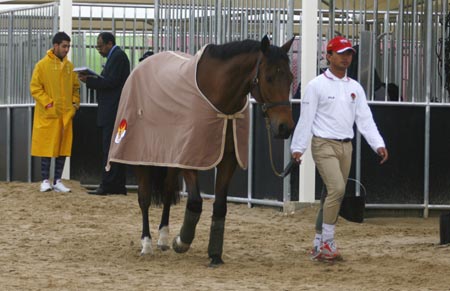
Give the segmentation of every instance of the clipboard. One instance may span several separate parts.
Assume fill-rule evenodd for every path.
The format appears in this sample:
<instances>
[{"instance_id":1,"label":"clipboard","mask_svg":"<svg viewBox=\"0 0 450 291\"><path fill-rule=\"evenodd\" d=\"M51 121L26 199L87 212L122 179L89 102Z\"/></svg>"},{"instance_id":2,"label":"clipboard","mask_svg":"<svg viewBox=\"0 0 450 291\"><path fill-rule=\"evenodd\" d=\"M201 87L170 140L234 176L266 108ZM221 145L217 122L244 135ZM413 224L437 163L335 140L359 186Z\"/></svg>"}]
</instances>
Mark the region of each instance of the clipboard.
<instances>
[{"instance_id":1,"label":"clipboard","mask_svg":"<svg viewBox=\"0 0 450 291\"><path fill-rule=\"evenodd\" d=\"M98 78L102 78L104 77L100 75L96 73L96 72L92 70L88 67L77 67L73 69L74 72L88 75L89 76Z\"/></svg>"}]
</instances>

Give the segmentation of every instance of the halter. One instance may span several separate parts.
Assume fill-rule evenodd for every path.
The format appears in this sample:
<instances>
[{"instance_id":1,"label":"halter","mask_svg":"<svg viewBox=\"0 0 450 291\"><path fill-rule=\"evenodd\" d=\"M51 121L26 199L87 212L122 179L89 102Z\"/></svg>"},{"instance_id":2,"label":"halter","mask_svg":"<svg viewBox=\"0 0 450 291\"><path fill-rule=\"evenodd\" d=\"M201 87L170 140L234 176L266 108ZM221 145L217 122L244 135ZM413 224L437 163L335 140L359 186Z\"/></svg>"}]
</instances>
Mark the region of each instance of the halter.
<instances>
[{"instance_id":1,"label":"halter","mask_svg":"<svg viewBox=\"0 0 450 291\"><path fill-rule=\"evenodd\" d=\"M290 101L282 101L278 102L266 102L260 103L262 111L266 126L268 139L269 151L269 156L271 164L272 169L275 175L282 178L286 177L291 171L296 162L292 159L290 161L282 172L278 172L275 167L273 160L272 149L272 145L270 136L271 134L270 119L267 113L268 109L278 106L289 106L291 105ZM256 71L255 75L252 80L253 88L256 88L262 101L265 101L261 93L259 86L259 77L258 79L259 71L259 67L262 59L262 55L260 55L257 60L256 67Z\"/></svg>"},{"instance_id":2,"label":"halter","mask_svg":"<svg viewBox=\"0 0 450 291\"><path fill-rule=\"evenodd\" d=\"M281 101L277 102L266 102L260 103L264 118L268 119L268 115L267 113L268 109L278 106L289 106L291 105L290 101ZM264 101L264 99L259 86L259 69L262 59L262 55L259 55L259 56L256 63L255 75L252 80L252 85L253 85L252 89L256 88L262 101Z\"/></svg>"}]
</instances>

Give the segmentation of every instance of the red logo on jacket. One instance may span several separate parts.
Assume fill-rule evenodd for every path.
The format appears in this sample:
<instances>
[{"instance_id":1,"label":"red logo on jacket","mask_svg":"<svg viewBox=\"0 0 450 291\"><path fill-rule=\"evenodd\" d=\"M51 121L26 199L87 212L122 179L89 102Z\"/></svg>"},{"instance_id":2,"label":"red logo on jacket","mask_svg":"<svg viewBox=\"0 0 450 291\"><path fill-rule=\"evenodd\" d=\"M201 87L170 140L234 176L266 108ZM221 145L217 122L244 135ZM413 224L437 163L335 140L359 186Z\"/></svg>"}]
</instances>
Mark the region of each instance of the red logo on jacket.
<instances>
[{"instance_id":1,"label":"red logo on jacket","mask_svg":"<svg viewBox=\"0 0 450 291\"><path fill-rule=\"evenodd\" d=\"M115 139L115 143L117 144L120 143L120 142L125 135L126 133L127 127L127 123L125 119L122 119L119 125Z\"/></svg>"}]
</instances>

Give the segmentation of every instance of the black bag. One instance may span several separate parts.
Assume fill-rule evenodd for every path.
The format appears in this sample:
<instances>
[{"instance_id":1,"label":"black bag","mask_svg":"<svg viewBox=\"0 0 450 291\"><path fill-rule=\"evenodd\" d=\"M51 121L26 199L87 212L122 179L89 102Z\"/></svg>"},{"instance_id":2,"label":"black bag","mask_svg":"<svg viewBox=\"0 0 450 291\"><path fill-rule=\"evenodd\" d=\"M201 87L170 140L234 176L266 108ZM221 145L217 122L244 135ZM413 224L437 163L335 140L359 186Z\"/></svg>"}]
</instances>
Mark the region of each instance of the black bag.
<instances>
[{"instance_id":1,"label":"black bag","mask_svg":"<svg viewBox=\"0 0 450 291\"><path fill-rule=\"evenodd\" d=\"M447 214L441 214L440 217L440 244L449 244L450 242L450 213L445 213Z\"/></svg>"},{"instance_id":2,"label":"black bag","mask_svg":"<svg viewBox=\"0 0 450 291\"><path fill-rule=\"evenodd\" d=\"M339 215L350 222L361 223L364 221L365 199L365 195L361 194L360 196L344 196L339 213Z\"/></svg>"}]
</instances>

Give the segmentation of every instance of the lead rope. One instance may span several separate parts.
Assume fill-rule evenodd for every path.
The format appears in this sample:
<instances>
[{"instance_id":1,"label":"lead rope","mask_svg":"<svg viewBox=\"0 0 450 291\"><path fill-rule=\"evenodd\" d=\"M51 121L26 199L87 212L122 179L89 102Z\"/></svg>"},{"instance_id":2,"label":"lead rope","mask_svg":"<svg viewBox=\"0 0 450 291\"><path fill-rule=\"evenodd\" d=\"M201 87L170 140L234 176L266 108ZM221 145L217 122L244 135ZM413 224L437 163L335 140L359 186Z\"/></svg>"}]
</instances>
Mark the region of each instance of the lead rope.
<instances>
[{"instance_id":1,"label":"lead rope","mask_svg":"<svg viewBox=\"0 0 450 291\"><path fill-rule=\"evenodd\" d=\"M267 131L268 142L269 148L269 156L271 164L272 169L275 175L282 178L286 177L291 171L294 164L294 159L291 158L290 162L288 163L286 167L281 173L276 170L273 160L272 149L272 145L270 135L271 134L270 121L268 117L264 117Z\"/></svg>"},{"instance_id":2,"label":"lead rope","mask_svg":"<svg viewBox=\"0 0 450 291\"><path fill-rule=\"evenodd\" d=\"M366 188L364 186L361 182L357 180L352 178L350 178L346 179L354 182L360 186L364 193L363 197L364 196L365 198L367 191L366 193ZM362 196L360 195L356 196L355 194L356 197Z\"/></svg>"}]
</instances>

